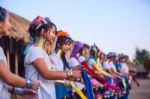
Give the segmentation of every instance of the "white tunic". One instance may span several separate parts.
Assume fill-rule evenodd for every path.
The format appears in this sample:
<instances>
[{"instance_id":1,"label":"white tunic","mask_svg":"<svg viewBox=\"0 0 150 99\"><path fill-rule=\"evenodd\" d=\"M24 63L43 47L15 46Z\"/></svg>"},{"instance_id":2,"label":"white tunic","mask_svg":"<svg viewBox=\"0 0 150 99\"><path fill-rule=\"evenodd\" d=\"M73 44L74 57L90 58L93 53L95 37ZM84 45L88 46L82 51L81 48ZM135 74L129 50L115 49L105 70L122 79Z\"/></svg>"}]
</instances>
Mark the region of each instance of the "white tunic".
<instances>
[{"instance_id":1,"label":"white tunic","mask_svg":"<svg viewBox=\"0 0 150 99\"><path fill-rule=\"evenodd\" d=\"M60 71L64 71L63 68L64 70L64 66L62 61L60 57L57 56L56 52L54 52L50 55L50 59L51 57L54 62L56 67L55 66L56 70Z\"/></svg>"},{"instance_id":2,"label":"white tunic","mask_svg":"<svg viewBox=\"0 0 150 99\"><path fill-rule=\"evenodd\" d=\"M111 66L110 66L108 61L105 61L103 65L103 70L106 70L111 69Z\"/></svg>"},{"instance_id":3,"label":"white tunic","mask_svg":"<svg viewBox=\"0 0 150 99\"><path fill-rule=\"evenodd\" d=\"M127 65L128 64L122 63L121 64L121 69L123 70L128 74L129 73L129 69Z\"/></svg>"},{"instance_id":4,"label":"white tunic","mask_svg":"<svg viewBox=\"0 0 150 99\"><path fill-rule=\"evenodd\" d=\"M41 75L33 65L32 63L38 59L43 59L46 64L48 68L48 70L53 71L55 70L55 68L54 64L51 63L48 55L43 49L39 47L35 47L33 44L31 47L30 46L25 57L25 62L24 60L25 68L25 77L26 79L39 80L41 85L40 89L38 91L38 99L56 99L55 88L54 84L54 80L48 80L44 79Z\"/></svg>"},{"instance_id":5,"label":"white tunic","mask_svg":"<svg viewBox=\"0 0 150 99\"><path fill-rule=\"evenodd\" d=\"M72 59L71 57L69 61L69 65L71 68L75 67L80 64L78 60L76 58L72 57ZM79 82L75 82L76 86L80 89L82 89L86 86L85 85Z\"/></svg>"},{"instance_id":6,"label":"white tunic","mask_svg":"<svg viewBox=\"0 0 150 99\"><path fill-rule=\"evenodd\" d=\"M117 72L116 68L113 62L106 61L105 63L104 61L103 68L105 70L112 69L116 72Z\"/></svg>"},{"instance_id":7,"label":"white tunic","mask_svg":"<svg viewBox=\"0 0 150 99\"><path fill-rule=\"evenodd\" d=\"M94 59L90 58L88 61L88 64L90 68L93 68L93 65L92 67L93 63L96 63Z\"/></svg>"},{"instance_id":8,"label":"white tunic","mask_svg":"<svg viewBox=\"0 0 150 99\"><path fill-rule=\"evenodd\" d=\"M113 62L109 62L109 64L111 67L115 72L116 74L117 72L116 67Z\"/></svg>"},{"instance_id":9,"label":"white tunic","mask_svg":"<svg viewBox=\"0 0 150 99\"><path fill-rule=\"evenodd\" d=\"M0 99L9 99L8 90L6 83L0 78ZM3 50L0 46L0 61L4 61L7 67L6 56L4 54Z\"/></svg>"}]
</instances>

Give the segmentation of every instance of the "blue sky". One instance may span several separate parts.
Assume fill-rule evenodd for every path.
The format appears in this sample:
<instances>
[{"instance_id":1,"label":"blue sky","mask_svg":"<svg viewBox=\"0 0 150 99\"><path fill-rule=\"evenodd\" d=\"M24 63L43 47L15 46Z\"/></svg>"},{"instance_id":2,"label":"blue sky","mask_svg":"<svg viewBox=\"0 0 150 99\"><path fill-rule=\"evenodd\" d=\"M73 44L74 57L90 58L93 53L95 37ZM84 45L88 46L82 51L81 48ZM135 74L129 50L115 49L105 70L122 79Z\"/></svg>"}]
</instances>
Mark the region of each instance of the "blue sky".
<instances>
[{"instance_id":1,"label":"blue sky","mask_svg":"<svg viewBox=\"0 0 150 99\"><path fill-rule=\"evenodd\" d=\"M17 14L30 20L34 19L37 15L46 16L50 17L53 22L57 25L58 29L61 29L68 32L71 36L73 39L85 42L91 45L95 42L103 52L108 53L109 51L113 51L118 52L118 53L123 52L129 55L131 59L133 58L136 45L140 48L144 48L150 51L150 0L0 0L0 6L1 6Z\"/></svg>"}]
</instances>

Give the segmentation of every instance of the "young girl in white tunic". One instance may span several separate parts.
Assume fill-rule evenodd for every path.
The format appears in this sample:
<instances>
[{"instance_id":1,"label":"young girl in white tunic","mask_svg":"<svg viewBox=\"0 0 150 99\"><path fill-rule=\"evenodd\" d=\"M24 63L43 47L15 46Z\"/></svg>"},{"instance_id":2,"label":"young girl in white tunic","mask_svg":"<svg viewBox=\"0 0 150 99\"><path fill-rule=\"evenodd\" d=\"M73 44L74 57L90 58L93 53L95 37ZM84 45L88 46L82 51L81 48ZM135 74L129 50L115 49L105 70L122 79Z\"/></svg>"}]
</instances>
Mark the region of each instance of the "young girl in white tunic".
<instances>
[{"instance_id":1,"label":"young girl in white tunic","mask_svg":"<svg viewBox=\"0 0 150 99\"><path fill-rule=\"evenodd\" d=\"M5 56L2 48L0 46L0 99L9 99L8 90L9 90L14 93L19 94L24 94L22 93L26 94L24 89L18 88L14 88L10 86L22 87L26 87L31 88L37 90L39 86L39 82L37 81L33 81L35 82L28 80L26 80L12 73L11 72L8 68L7 65L6 56ZM8 30L10 27L9 19L9 15L5 8L0 7L0 34L1 36L6 35L8 36L9 34L8 35Z\"/></svg>"},{"instance_id":2,"label":"young girl in white tunic","mask_svg":"<svg viewBox=\"0 0 150 99\"><path fill-rule=\"evenodd\" d=\"M28 78L35 80L39 80L41 85L41 86L38 92L38 98L41 99L56 99L55 89L54 84L54 80L65 79L70 78L81 77L81 74L79 70L69 71L55 71L55 67L53 62L50 61L49 56L52 50L52 48L55 44L56 35L55 37L56 30L56 26L47 18L44 18L40 16L38 16L38 17L34 19L30 25L29 30L30 36L32 36L33 40L33 45L30 45L27 51L25 58L25 77Z\"/></svg>"},{"instance_id":3,"label":"young girl in white tunic","mask_svg":"<svg viewBox=\"0 0 150 99\"><path fill-rule=\"evenodd\" d=\"M57 34L57 41L56 45L55 52L52 53L50 59L51 57L54 62L56 66L56 70L63 71L71 69L69 66L69 65L67 61L66 53L69 51L70 47L69 44L70 46L71 41L72 41L70 37L68 37L69 34L68 33L61 30L62 31L58 31ZM57 99L67 98L72 97L72 88L68 85L66 84L69 84L70 81L65 80L59 81L61 80L55 82L56 95ZM64 82L64 84L62 83L59 82Z\"/></svg>"}]
</instances>

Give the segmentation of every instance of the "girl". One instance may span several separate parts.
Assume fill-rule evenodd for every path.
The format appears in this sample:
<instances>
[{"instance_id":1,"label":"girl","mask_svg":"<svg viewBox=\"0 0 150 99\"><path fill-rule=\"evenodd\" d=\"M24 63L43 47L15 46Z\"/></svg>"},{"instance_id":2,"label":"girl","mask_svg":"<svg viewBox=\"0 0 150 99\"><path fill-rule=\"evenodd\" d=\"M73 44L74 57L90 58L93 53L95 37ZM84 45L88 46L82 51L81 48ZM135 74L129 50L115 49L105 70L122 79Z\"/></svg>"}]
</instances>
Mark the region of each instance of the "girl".
<instances>
[{"instance_id":1,"label":"girl","mask_svg":"<svg viewBox=\"0 0 150 99\"><path fill-rule=\"evenodd\" d=\"M111 75L104 71L103 71L100 63L98 65L98 62L100 62L99 57L98 53L99 55L99 52L98 47L95 45L91 47L91 52L90 50L91 55L89 59L87 60L90 67L98 71L99 73L100 74L104 76L111 77L113 77ZM96 84L92 87L94 87L93 90L94 90L96 99L101 99L103 94L105 91L104 89L103 91L104 88L102 84L96 83L96 81L94 80L92 80L94 84L95 83Z\"/></svg>"},{"instance_id":2,"label":"girl","mask_svg":"<svg viewBox=\"0 0 150 99\"><path fill-rule=\"evenodd\" d=\"M19 87L33 88L31 89L37 90L39 86L39 82L38 81L34 81L34 82L30 80L26 80L20 77L19 76L12 73L11 72L8 68L7 66L6 57L4 54L3 50L0 46L0 99L9 99L8 91L8 87L7 85ZM0 32L1 36L6 35L8 36L8 34L9 36L8 31L10 27L9 19L9 15L5 8L0 7ZM17 93L21 94L24 93L24 90L19 88L20 89L16 88L9 87L10 89L10 91L14 92L12 93Z\"/></svg>"},{"instance_id":3,"label":"girl","mask_svg":"<svg viewBox=\"0 0 150 99\"><path fill-rule=\"evenodd\" d=\"M25 77L34 80L39 80L41 85L40 89L38 91L38 98L41 99L56 99L55 88L54 84L54 80L70 79L72 78L81 77L81 72L78 70L60 71L55 71L55 65L49 58L49 56L53 49L54 49L56 37L56 27L48 18L44 18L40 16L39 16L35 18L30 25L29 30L29 32L33 39L32 40L32 45L30 45L27 51L25 58Z\"/></svg>"},{"instance_id":4,"label":"girl","mask_svg":"<svg viewBox=\"0 0 150 99\"><path fill-rule=\"evenodd\" d=\"M69 34L61 30L62 31L58 31L57 34L57 39L56 48L54 52L52 53L51 57L53 60L56 66L56 70L63 71L72 69L69 66L68 62L67 59L68 61L66 54L70 49L70 45L72 41L72 40L69 36ZM56 94L57 99L61 99L65 97L68 99L70 98L68 97L71 97L72 92L72 88L67 85L69 81L65 81L67 80L63 81L66 83L64 84L60 84L60 82L58 81L55 82Z\"/></svg>"},{"instance_id":5,"label":"girl","mask_svg":"<svg viewBox=\"0 0 150 99\"><path fill-rule=\"evenodd\" d=\"M129 76L129 69L127 64L128 62L128 56L123 54L120 54L119 57L120 67L118 67L119 71L123 76L125 80L126 86L126 88L124 88L125 94L121 96L118 96L118 99L128 99L129 92L130 86L131 88L130 83L132 78L130 74Z\"/></svg>"}]
</instances>

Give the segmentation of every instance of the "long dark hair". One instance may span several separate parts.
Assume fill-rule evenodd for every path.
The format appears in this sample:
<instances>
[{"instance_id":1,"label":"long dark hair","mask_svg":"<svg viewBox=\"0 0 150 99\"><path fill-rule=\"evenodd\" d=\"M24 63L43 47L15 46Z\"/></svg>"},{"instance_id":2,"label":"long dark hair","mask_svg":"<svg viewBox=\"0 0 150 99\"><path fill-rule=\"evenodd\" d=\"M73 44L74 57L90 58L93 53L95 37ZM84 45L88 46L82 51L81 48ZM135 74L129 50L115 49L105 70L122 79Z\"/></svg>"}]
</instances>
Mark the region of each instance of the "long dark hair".
<instances>
[{"instance_id":1,"label":"long dark hair","mask_svg":"<svg viewBox=\"0 0 150 99\"><path fill-rule=\"evenodd\" d=\"M71 69L69 66L69 64L66 58L66 56L64 52L61 53L61 58L63 62L63 66L64 64L63 69L64 70L66 70L66 68Z\"/></svg>"},{"instance_id":2,"label":"long dark hair","mask_svg":"<svg viewBox=\"0 0 150 99\"><path fill-rule=\"evenodd\" d=\"M57 52L60 48L61 50L61 46L62 46L66 43L71 42L71 38L67 37L59 37L57 40L55 51ZM64 66L63 68L65 71L66 68L70 69L68 61L67 61L65 52L62 52L60 56Z\"/></svg>"},{"instance_id":3,"label":"long dark hair","mask_svg":"<svg viewBox=\"0 0 150 99\"><path fill-rule=\"evenodd\" d=\"M8 13L7 10L1 7L0 8L0 22L4 21Z\"/></svg>"}]
</instances>

